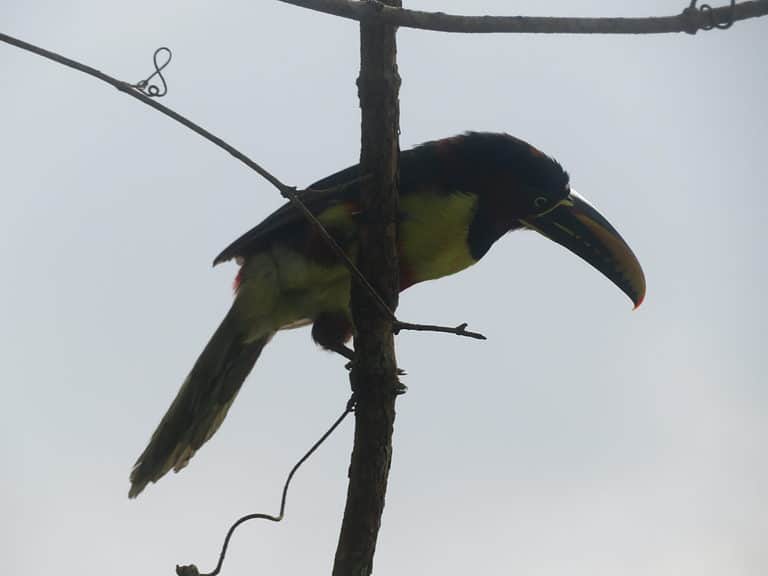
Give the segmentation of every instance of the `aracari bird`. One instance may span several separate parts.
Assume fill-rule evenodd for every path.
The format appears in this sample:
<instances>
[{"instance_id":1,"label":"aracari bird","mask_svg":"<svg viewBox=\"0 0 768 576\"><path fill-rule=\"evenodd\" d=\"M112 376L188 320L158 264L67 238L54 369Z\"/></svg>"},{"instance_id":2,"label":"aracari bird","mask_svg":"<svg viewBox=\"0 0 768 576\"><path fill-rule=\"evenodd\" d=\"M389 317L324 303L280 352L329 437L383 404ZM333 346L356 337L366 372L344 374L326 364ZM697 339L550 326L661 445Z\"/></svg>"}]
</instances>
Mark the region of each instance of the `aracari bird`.
<instances>
[{"instance_id":1,"label":"aracari bird","mask_svg":"<svg viewBox=\"0 0 768 576\"><path fill-rule=\"evenodd\" d=\"M401 291L419 282L453 274L479 261L505 233L518 229L532 229L567 248L604 274L638 306L645 295L645 282L642 268L626 242L600 213L570 188L569 176L555 160L518 138L498 133L470 133L424 144L400 154L398 240ZM172 469L178 472L216 431L261 352L278 330L312 323L312 337L321 347L349 355L345 344L353 334L350 307L350 273L302 214L287 203L225 249L214 261L214 265L233 259L240 265L233 304L195 364L131 472L131 498ZM357 165L318 181L300 197L349 256L356 258L361 175Z\"/></svg>"}]
</instances>

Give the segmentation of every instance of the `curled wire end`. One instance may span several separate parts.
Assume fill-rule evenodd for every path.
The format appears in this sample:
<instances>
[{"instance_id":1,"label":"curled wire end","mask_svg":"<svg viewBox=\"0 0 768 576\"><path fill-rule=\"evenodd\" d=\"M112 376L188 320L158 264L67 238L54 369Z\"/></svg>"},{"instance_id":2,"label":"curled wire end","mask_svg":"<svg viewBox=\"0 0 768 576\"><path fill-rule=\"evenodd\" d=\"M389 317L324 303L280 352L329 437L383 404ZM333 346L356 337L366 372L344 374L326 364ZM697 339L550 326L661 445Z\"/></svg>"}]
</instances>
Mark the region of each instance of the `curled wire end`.
<instances>
[{"instance_id":1,"label":"curled wire end","mask_svg":"<svg viewBox=\"0 0 768 576\"><path fill-rule=\"evenodd\" d=\"M717 29L724 30L730 28L734 22L736 0L731 0L724 21L717 21L715 10L710 4L703 4L697 7L697 0L691 0L689 7L684 10L684 14L688 16L688 20L690 24L685 31L690 34L695 34L698 29L707 30Z\"/></svg>"},{"instance_id":2,"label":"curled wire end","mask_svg":"<svg viewBox=\"0 0 768 576\"><path fill-rule=\"evenodd\" d=\"M699 9L702 14L705 15L707 21L701 26L705 30L710 30L714 28L724 30L729 28L734 24L735 0L731 0L729 9L725 20L721 22L717 22L712 7L707 4L702 4Z\"/></svg>"},{"instance_id":3,"label":"curled wire end","mask_svg":"<svg viewBox=\"0 0 768 576\"><path fill-rule=\"evenodd\" d=\"M166 81L161 71L170 63L172 57L172 53L170 49L166 47L160 47L154 52L153 59L155 70L152 74L145 79L140 81L132 86L150 97L162 97L166 95L168 90ZM162 88L155 84L150 84L150 82L156 75L162 84ZM158 61L161 54L166 60L160 65Z\"/></svg>"}]
</instances>

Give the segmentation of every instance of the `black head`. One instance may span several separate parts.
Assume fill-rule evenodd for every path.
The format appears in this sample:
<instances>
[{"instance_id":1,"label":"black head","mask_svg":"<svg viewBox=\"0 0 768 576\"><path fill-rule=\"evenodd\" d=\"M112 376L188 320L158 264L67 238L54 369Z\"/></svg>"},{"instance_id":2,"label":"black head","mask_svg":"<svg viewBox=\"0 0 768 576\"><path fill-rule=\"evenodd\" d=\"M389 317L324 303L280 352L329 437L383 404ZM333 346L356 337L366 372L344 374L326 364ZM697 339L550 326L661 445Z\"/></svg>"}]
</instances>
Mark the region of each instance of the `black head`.
<instances>
[{"instance_id":1,"label":"black head","mask_svg":"<svg viewBox=\"0 0 768 576\"><path fill-rule=\"evenodd\" d=\"M568 174L558 162L524 141L504 133L469 132L462 135L427 143L415 149L420 156L428 154L441 165L434 170L442 175L443 185L448 189L455 189L478 194L493 206L497 216L509 220L510 225L518 219L541 215L552 209L570 193Z\"/></svg>"},{"instance_id":2,"label":"black head","mask_svg":"<svg viewBox=\"0 0 768 576\"><path fill-rule=\"evenodd\" d=\"M459 191L476 194L479 199L477 210L469 229L468 240L471 254L477 259L483 256L493 243L505 233L521 226L535 230L565 247L591 264L617 285L638 306L645 295L645 281L642 269L634 254L620 235L602 215L582 197L571 191L568 175L556 161L524 141L506 134L469 132L463 135L426 144L414 150L432 158L433 162L423 162L424 170L432 172L432 178L439 178L443 189L449 192Z\"/></svg>"},{"instance_id":3,"label":"black head","mask_svg":"<svg viewBox=\"0 0 768 576\"><path fill-rule=\"evenodd\" d=\"M522 140L506 134L470 133L465 136L469 155L477 165L487 172L490 191L499 198L516 217L538 216L552 209L569 194L569 176L559 163L533 146Z\"/></svg>"}]
</instances>

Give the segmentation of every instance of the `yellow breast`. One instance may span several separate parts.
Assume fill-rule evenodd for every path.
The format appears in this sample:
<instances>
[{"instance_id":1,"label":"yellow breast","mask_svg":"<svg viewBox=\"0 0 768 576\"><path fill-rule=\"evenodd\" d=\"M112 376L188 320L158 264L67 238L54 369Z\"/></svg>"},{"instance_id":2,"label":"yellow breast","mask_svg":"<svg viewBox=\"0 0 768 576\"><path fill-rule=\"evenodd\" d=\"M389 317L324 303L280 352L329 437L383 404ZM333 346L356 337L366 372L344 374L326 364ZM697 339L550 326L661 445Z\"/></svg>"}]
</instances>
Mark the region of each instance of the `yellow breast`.
<instances>
[{"instance_id":1,"label":"yellow breast","mask_svg":"<svg viewBox=\"0 0 768 576\"><path fill-rule=\"evenodd\" d=\"M473 264L475 260L470 253L467 241L467 234L477 206L477 196L457 191L449 195L432 193L401 197L400 204L404 217L400 227L400 258L404 276L403 281L407 285L455 273Z\"/></svg>"}]
</instances>

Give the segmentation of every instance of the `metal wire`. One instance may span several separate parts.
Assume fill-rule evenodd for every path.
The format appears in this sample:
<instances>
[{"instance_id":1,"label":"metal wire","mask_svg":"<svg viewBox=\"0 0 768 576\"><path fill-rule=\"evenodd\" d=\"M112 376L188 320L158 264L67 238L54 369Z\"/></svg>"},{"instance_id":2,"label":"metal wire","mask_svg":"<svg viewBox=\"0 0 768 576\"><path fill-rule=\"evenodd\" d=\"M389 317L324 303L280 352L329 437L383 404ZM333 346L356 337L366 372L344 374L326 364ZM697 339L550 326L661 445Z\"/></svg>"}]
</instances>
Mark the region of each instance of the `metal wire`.
<instances>
[{"instance_id":1,"label":"metal wire","mask_svg":"<svg viewBox=\"0 0 768 576\"><path fill-rule=\"evenodd\" d=\"M217 564L213 571L201 575L195 565L176 566L176 572L177 576L215 576L219 574L222 567L231 538L238 527L247 521L258 519L268 520L274 522L279 522L284 518L288 489L295 474L304 463L328 438L354 409L356 402L356 397L354 392L347 403L344 411L334 422L331 426L311 447L297 462L290 471L283 486L280 508L278 516L262 513L255 513L244 515L234 522L228 530L224 540Z\"/></svg>"},{"instance_id":2,"label":"metal wire","mask_svg":"<svg viewBox=\"0 0 768 576\"><path fill-rule=\"evenodd\" d=\"M718 22L716 19L714 10L712 6L708 4L703 4L697 8L697 0L692 0L688 10L697 10L704 17L705 21L700 27L701 29L706 30L719 29L724 30L729 28L734 24L735 6L735 0L731 0L726 19L724 21Z\"/></svg>"},{"instance_id":3,"label":"metal wire","mask_svg":"<svg viewBox=\"0 0 768 576\"><path fill-rule=\"evenodd\" d=\"M133 85L133 87L150 97L155 98L163 97L167 94L168 90L167 84L162 74L162 70L169 65L172 58L172 51L166 47L160 47L153 53L153 59L155 70L151 75ZM162 84L162 88L154 84L149 83L156 75ZM160 65L158 59L162 53L166 58L164 63Z\"/></svg>"}]
</instances>

